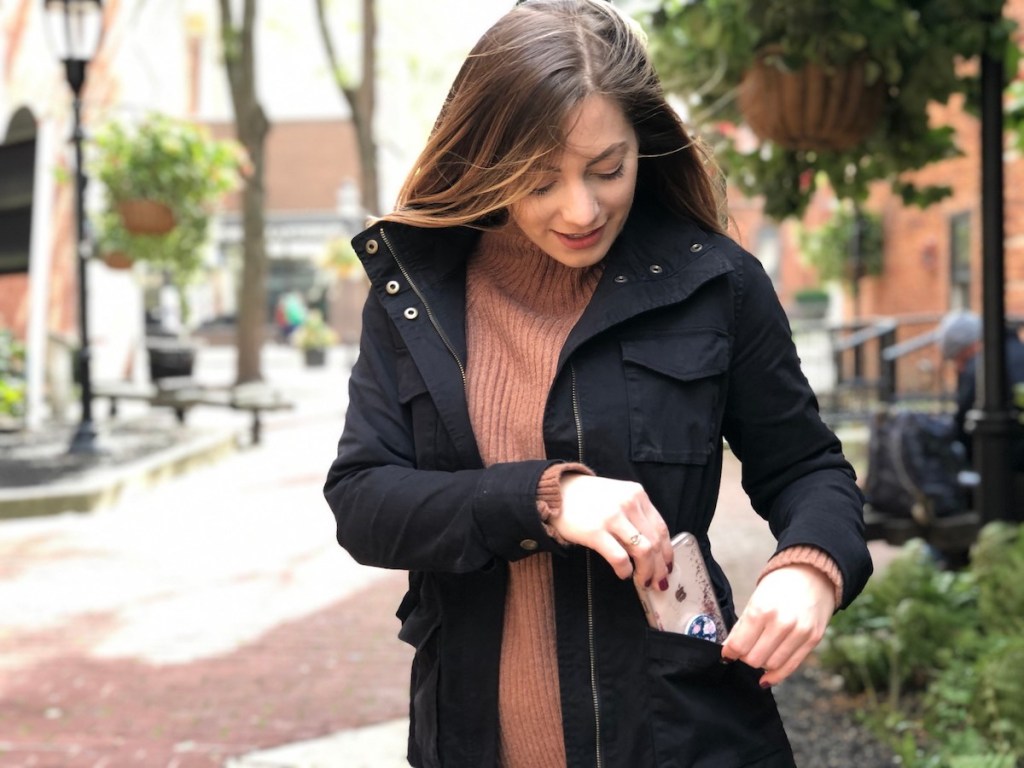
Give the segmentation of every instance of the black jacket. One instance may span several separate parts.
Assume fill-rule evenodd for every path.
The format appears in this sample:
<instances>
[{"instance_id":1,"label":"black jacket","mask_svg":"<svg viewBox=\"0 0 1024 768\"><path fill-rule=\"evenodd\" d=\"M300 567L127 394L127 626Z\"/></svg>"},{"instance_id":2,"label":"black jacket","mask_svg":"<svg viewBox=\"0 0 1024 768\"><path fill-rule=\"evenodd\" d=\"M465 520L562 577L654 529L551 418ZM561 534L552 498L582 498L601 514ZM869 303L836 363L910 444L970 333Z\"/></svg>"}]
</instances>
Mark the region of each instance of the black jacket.
<instances>
[{"instance_id":1,"label":"black jacket","mask_svg":"<svg viewBox=\"0 0 1024 768\"><path fill-rule=\"evenodd\" d=\"M699 537L729 623L736 619L730 589L706 538L718 496L724 437L743 464L743 487L783 547L816 545L834 557L844 577L844 605L861 590L872 569L862 534L862 498L836 438L819 419L815 399L800 369L785 315L760 264L728 238L702 231L692 224L649 213L638 203L614 247L592 300L565 343L545 409L544 432L547 458L483 467L469 419L465 393L465 264L478 235L471 229L428 230L386 223L367 230L352 241L374 286L364 310L360 355L351 375L347 419L324 491L337 520L337 540L362 564L410 570L410 589L399 610L402 639L414 645L409 756L412 765L477 768L496 765L498 670L508 563L544 550L553 553L557 643L568 766L718 768L793 765L771 693L759 690L757 672L740 663L720 665L718 645L648 629L631 581L618 579L604 559L583 547L561 548L545 534L536 507L537 482L546 467L557 461L583 461L600 475L640 482L674 534L687 529Z\"/></svg>"}]
</instances>

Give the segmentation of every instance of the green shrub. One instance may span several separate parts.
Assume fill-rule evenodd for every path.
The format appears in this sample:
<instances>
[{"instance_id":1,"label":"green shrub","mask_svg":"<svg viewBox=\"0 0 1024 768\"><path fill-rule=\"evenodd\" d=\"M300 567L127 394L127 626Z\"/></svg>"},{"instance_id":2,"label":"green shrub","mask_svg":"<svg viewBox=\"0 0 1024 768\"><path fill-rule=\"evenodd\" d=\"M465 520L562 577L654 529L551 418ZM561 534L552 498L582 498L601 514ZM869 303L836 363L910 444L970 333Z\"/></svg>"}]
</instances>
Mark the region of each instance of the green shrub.
<instances>
[{"instance_id":1,"label":"green shrub","mask_svg":"<svg viewBox=\"0 0 1024 768\"><path fill-rule=\"evenodd\" d=\"M953 573L939 570L921 541L910 542L884 573L873 579L857 602L835 617L819 650L822 665L841 675L850 691L867 691L872 709L865 716L909 768L1015 768L1024 758L1024 609L1024 538L1018 525L990 523L978 534L968 570Z\"/></svg>"},{"instance_id":2,"label":"green shrub","mask_svg":"<svg viewBox=\"0 0 1024 768\"><path fill-rule=\"evenodd\" d=\"M24 367L24 358L25 352L24 345L16 339L11 331L7 329L0 329L0 416L15 417L20 417L24 414L25 394Z\"/></svg>"}]
</instances>

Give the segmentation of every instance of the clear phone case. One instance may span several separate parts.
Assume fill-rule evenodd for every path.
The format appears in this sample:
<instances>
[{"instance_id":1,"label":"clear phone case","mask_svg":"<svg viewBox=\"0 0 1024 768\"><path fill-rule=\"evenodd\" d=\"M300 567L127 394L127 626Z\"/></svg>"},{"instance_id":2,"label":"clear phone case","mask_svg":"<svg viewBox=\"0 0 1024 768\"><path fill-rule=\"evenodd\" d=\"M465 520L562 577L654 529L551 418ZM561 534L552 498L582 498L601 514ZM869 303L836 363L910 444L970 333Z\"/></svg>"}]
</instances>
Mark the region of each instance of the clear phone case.
<instances>
[{"instance_id":1,"label":"clear phone case","mask_svg":"<svg viewBox=\"0 0 1024 768\"><path fill-rule=\"evenodd\" d=\"M684 531L673 538L674 561L673 570L668 576L669 586L668 591L661 591L656 585L649 588L638 587L638 591L649 625L653 628L663 631L674 632L717 643L724 642L727 632L723 616L713 589L696 537Z\"/></svg>"}]
</instances>

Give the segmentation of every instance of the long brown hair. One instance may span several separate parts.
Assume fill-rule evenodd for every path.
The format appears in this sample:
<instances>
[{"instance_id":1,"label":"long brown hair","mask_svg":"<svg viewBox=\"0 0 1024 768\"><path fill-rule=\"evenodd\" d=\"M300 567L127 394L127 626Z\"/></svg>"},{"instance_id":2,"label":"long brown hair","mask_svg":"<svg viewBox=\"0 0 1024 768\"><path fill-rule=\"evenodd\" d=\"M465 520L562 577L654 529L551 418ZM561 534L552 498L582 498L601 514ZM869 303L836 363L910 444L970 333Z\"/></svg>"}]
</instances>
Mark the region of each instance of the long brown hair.
<instances>
[{"instance_id":1,"label":"long brown hair","mask_svg":"<svg viewBox=\"0 0 1024 768\"><path fill-rule=\"evenodd\" d=\"M529 0L508 12L485 33L467 58L455 80L426 145L399 193L397 210L382 218L427 227L462 225L485 226L503 221L508 206L529 194L535 183L534 171L538 160L564 148L567 116L588 96L599 95L612 99L621 108L637 134L640 155L635 205L655 201L713 231L722 231L722 202L709 175L713 164L703 146L688 135L676 112L667 104L662 87L649 59L644 39L633 23L605 0Z\"/></svg>"}]
</instances>

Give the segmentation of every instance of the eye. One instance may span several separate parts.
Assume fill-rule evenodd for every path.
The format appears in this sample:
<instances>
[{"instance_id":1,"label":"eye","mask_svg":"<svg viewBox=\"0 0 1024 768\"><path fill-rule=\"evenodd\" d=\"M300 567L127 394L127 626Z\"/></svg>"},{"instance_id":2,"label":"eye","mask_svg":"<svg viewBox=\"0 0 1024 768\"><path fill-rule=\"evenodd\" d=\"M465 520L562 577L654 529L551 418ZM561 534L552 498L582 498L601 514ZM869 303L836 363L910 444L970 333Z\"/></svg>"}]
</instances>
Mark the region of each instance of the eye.
<instances>
[{"instance_id":1,"label":"eye","mask_svg":"<svg viewBox=\"0 0 1024 768\"><path fill-rule=\"evenodd\" d=\"M542 196L548 193L554 186L554 182L549 182L533 189L530 194L536 196Z\"/></svg>"},{"instance_id":2,"label":"eye","mask_svg":"<svg viewBox=\"0 0 1024 768\"><path fill-rule=\"evenodd\" d=\"M599 179L609 181L615 180L621 178L624 174L624 163L620 163L620 165L613 171L606 173L597 173L595 174Z\"/></svg>"}]
</instances>

